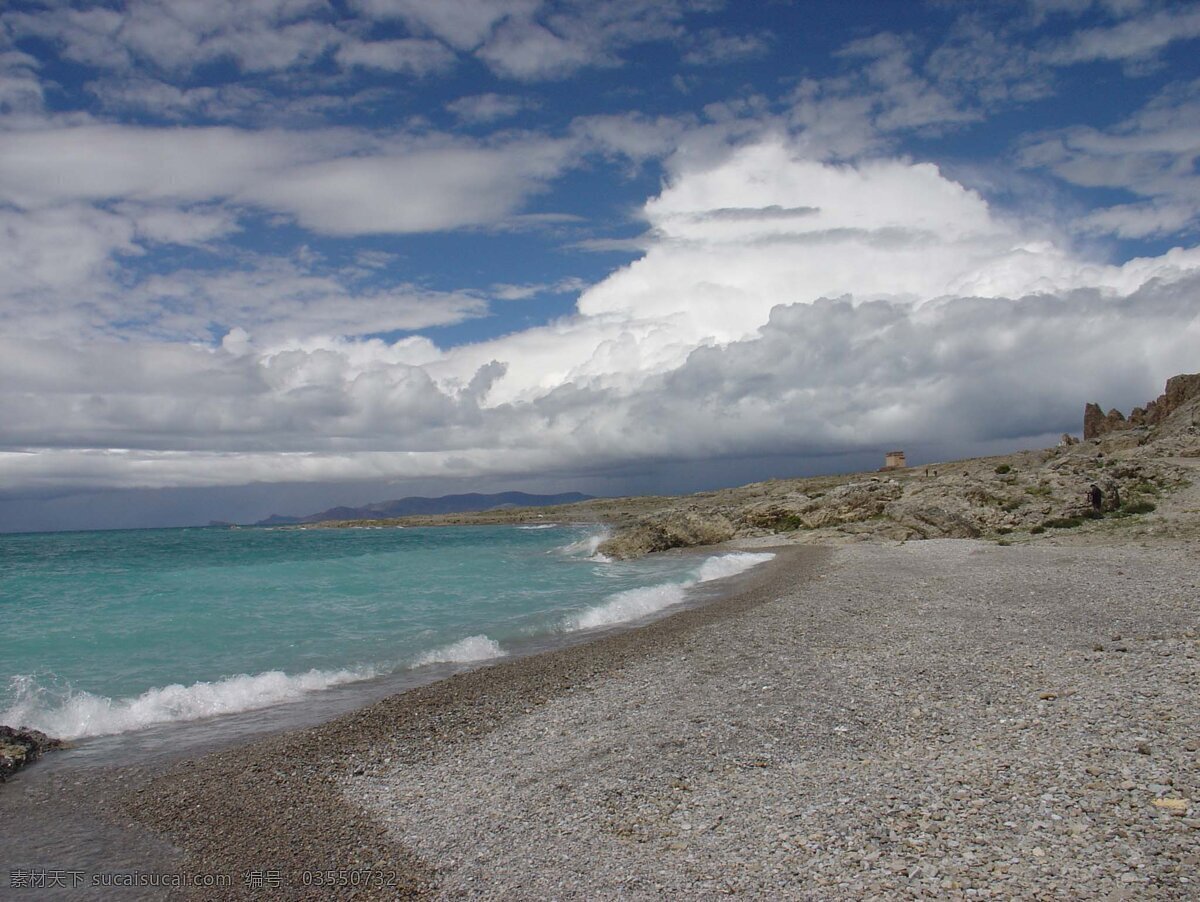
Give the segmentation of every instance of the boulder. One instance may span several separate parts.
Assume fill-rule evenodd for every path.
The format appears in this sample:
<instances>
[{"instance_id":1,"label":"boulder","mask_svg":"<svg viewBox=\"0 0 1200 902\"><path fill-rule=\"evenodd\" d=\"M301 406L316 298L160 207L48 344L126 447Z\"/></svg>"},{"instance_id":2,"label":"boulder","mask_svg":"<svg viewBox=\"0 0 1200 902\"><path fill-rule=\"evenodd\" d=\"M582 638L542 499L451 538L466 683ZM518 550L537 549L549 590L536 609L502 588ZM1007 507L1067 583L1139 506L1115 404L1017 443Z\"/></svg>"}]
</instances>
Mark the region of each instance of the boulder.
<instances>
[{"instance_id":1,"label":"boulder","mask_svg":"<svg viewBox=\"0 0 1200 902\"><path fill-rule=\"evenodd\" d=\"M4 782L16 770L36 760L45 752L63 747L62 741L48 736L40 731L28 729L19 729L7 726L0 726L0 782Z\"/></svg>"}]
</instances>

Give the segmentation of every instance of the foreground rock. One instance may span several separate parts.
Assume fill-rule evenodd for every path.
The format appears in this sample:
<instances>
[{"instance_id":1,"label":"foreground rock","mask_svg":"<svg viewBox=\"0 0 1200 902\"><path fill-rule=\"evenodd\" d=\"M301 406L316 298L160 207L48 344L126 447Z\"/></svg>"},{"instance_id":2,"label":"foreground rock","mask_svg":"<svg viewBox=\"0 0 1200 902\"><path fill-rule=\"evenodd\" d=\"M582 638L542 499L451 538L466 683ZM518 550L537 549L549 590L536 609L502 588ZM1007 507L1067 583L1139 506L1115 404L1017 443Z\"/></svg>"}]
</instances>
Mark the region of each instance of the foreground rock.
<instances>
[{"instance_id":1,"label":"foreground rock","mask_svg":"<svg viewBox=\"0 0 1200 902\"><path fill-rule=\"evenodd\" d=\"M4 782L16 770L35 761L45 752L62 748L65 744L60 740L52 738L37 730L19 729L0 725L0 783Z\"/></svg>"}]
</instances>

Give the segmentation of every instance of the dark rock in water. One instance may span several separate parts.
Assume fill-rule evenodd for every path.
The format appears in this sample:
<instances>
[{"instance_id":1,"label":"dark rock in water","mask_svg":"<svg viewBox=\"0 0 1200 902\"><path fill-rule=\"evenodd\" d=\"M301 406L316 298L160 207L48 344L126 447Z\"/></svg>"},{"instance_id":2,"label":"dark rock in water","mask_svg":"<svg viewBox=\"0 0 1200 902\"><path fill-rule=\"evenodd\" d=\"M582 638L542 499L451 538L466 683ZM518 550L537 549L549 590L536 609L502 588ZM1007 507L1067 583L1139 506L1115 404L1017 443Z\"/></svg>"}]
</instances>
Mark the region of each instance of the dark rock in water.
<instances>
[{"instance_id":1,"label":"dark rock in water","mask_svg":"<svg viewBox=\"0 0 1200 902\"><path fill-rule=\"evenodd\" d=\"M0 725L0 784L18 769L38 759L45 752L61 748L65 745L61 740L52 738L39 731L30 729L19 729Z\"/></svg>"}]
</instances>

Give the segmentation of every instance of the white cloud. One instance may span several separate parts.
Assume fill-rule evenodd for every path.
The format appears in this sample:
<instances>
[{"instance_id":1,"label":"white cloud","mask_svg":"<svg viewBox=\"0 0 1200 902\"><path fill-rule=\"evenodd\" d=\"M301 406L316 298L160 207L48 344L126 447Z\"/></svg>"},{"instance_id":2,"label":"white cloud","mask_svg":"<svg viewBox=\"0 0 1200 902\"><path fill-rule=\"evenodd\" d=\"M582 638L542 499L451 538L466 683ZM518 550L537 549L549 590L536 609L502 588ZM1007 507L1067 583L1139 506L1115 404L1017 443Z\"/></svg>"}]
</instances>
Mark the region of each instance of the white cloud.
<instances>
[{"instance_id":1,"label":"white cloud","mask_svg":"<svg viewBox=\"0 0 1200 902\"><path fill-rule=\"evenodd\" d=\"M712 4L699 0L622 0L608 3L565 2L541 5L537 10L509 16L498 24L475 54L498 75L527 81L568 77L583 67L621 65L623 51L636 45L659 40L682 41L686 34L682 24L688 13L712 10Z\"/></svg>"},{"instance_id":2,"label":"white cloud","mask_svg":"<svg viewBox=\"0 0 1200 902\"><path fill-rule=\"evenodd\" d=\"M486 124L514 116L531 106L531 100L519 96L489 93L462 97L446 105L446 109L463 122L469 124Z\"/></svg>"},{"instance_id":3,"label":"white cloud","mask_svg":"<svg viewBox=\"0 0 1200 902\"><path fill-rule=\"evenodd\" d=\"M577 159L572 142L533 138L492 147L432 135L417 142L382 143L359 132L329 130L300 133L240 130L222 127L171 130L96 125L0 133L0 151L6 163L0 171L0 199L27 210L67 203L127 199L145 203L226 201L288 214L313 231L341 235L429 231L490 224L518 211L521 203Z\"/></svg>"},{"instance_id":4,"label":"white cloud","mask_svg":"<svg viewBox=\"0 0 1200 902\"><path fill-rule=\"evenodd\" d=\"M283 70L310 63L339 42L340 33L320 17L330 9L324 0L207 0L203 4L184 0L129 0L120 10L97 7L79 9L60 3L39 12L15 12L4 17L17 35L33 35L58 43L65 58L107 70L126 70L146 63L164 71L185 72L205 63L224 58L231 59L245 72Z\"/></svg>"},{"instance_id":5,"label":"white cloud","mask_svg":"<svg viewBox=\"0 0 1200 902\"><path fill-rule=\"evenodd\" d=\"M5 468L13 491L62 490L72 485L153 486L581 471L645 461L745 455L830 453L940 438L961 444L1016 440L1074 426L1086 397L1127 405L1144 400L1172 372L1193 368L1200 335L1200 249L1184 249L1118 266L1079 258L990 209L981 197L948 180L934 166L890 159L836 166L803 159L784 140L743 147L723 160L674 162L670 183L644 209L656 237L644 257L582 293L577 315L487 342L442 351L420 337L392 345L320 336L349 330L343 316L470 315L450 297L421 297L410 309L399 296L338 298L340 283L291 265L212 277L163 278L138 296L168 300L159 322L228 319L229 331L221 347L135 342L7 343L0 351L0 417L6 424ZM255 325L256 315L313 327L304 341Z\"/></svg>"},{"instance_id":6,"label":"white cloud","mask_svg":"<svg viewBox=\"0 0 1200 902\"><path fill-rule=\"evenodd\" d=\"M720 65L741 60L757 58L766 55L770 48L770 36L766 34L728 34L716 29L707 29L696 36L692 47L683 55L683 61L690 65Z\"/></svg>"},{"instance_id":7,"label":"white cloud","mask_svg":"<svg viewBox=\"0 0 1200 902\"><path fill-rule=\"evenodd\" d=\"M1069 65L1099 60L1118 61L1151 59L1162 49L1173 42L1200 37L1200 9L1186 6L1178 9L1166 9L1108 26L1085 29L1075 33L1064 42L1044 51L1045 60L1055 65Z\"/></svg>"},{"instance_id":8,"label":"white cloud","mask_svg":"<svg viewBox=\"0 0 1200 902\"><path fill-rule=\"evenodd\" d=\"M552 283L543 283L521 284L497 283L490 287L489 293L499 300L510 301L523 300L533 297L549 294L576 294L587 287L586 283L576 277L568 277Z\"/></svg>"},{"instance_id":9,"label":"white cloud","mask_svg":"<svg viewBox=\"0 0 1200 902\"><path fill-rule=\"evenodd\" d=\"M572 39L560 36L539 23L529 20L510 21L499 28L493 38L478 52L478 56L501 75L522 80L550 79L567 75L584 66L615 62L600 49Z\"/></svg>"},{"instance_id":10,"label":"white cloud","mask_svg":"<svg viewBox=\"0 0 1200 902\"><path fill-rule=\"evenodd\" d=\"M34 58L22 52L5 47L2 30L0 30L0 114L29 113L36 113L41 111L44 101L44 89L37 75L38 63Z\"/></svg>"},{"instance_id":11,"label":"white cloud","mask_svg":"<svg viewBox=\"0 0 1200 902\"><path fill-rule=\"evenodd\" d=\"M692 132L692 141L696 140L696 123L693 117L650 117L636 113L579 117L572 122L571 131L585 141L590 148L611 156L623 157L636 163L651 159L665 158L678 148L686 133Z\"/></svg>"},{"instance_id":12,"label":"white cloud","mask_svg":"<svg viewBox=\"0 0 1200 902\"><path fill-rule=\"evenodd\" d=\"M539 191L574 158L570 143L534 140L493 148L450 145L320 162L293 168L245 187L239 196L248 201L293 214L303 226L329 234L344 235L435 231L493 223L515 212L527 197Z\"/></svg>"},{"instance_id":13,"label":"white cloud","mask_svg":"<svg viewBox=\"0 0 1200 902\"><path fill-rule=\"evenodd\" d=\"M140 253L134 221L118 214L81 205L69 205L23 213L0 207L0 311L7 334L37 337L48 332L67 334L85 332L96 320L95 303L109 292L119 255Z\"/></svg>"},{"instance_id":14,"label":"white cloud","mask_svg":"<svg viewBox=\"0 0 1200 902\"><path fill-rule=\"evenodd\" d=\"M883 159L854 166L824 164L796 157L790 146L777 140L745 147L725 160L705 166L686 166L644 210L650 229L646 254L581 294L577 317L487 343L454 349L433 369L442 378L462 378L493 358L508 366L487 397L491 404L526 404L565 388L625 391L681 366L696 349L752 339L776 307L813 303L822 298L852 297L856 303L877 300L918 307L941 298L1057 296L1086 286L1108 295L1128 294L1152 279L1176 280L1200 264L1200 251L1181 251L1119 267L1077 258L1026 224L998 217L980 196L945 178L933 165Z\"/></svg>"},{"instance_id":15,"label":"white cloud","mask_svg":"<svg viewBox=\"0 0 1200 902\"><path fill-rule=\"evenodd\" d=\"M973 121L981 117L978 112L967 108L957 99L948 95L938 86L917 72L913 49L905 39L891 33L880 33L871 37L852 42L838 52L841 57L866 61L860 70L871 88L870 94L876 107L875 126L885 131L903 130L934 126L943 126Z\"/></svg>"},{"instance_id":16,"label":"white cloud","mask_svg":"<svg viewBox=\"0 0 1200 902\"><path fill-rule=\"evenodd\" d=\"M338 62L345 67L364 67L389 72L402 72L419 76L448 69L455 61L454 53L438 41L414 39L398 39L382 41L347 41L341 45L335 55Z\"/></svg>"},{"instance_id":17,"label":"white cloud","mask_svg":"<svg viewBox=\"0 0 1200 902\"><path fill-rule=\"evenodd\" d=\"M1060 178L1082 187L1123 189L1147 200L1094 210L1083 216L1078 225L1085 231L1108 231L1126 238L1173 234L1200 224L1200 179L1195 166L1200 156L1200 101L1196 96L1200 81L1172 85L1131 117L1104 131L1090 127L1074 127L1029 138L1018 157L1027 168L1046 168Z\"/></svg>"},{"instance_id":18,"label":"white cloud","mask_svg":"<svg viewBox=\"0 0 1200 902\"><path fill-rule=\"evenodd\" d=\"M214 329L223 333L237 326L261 341L293 340L317 336L351 336L452 324L486 312L486 303L477 297L462 293L429 291L412 285L364 288L335 274L314 273L292 260L258 259L253 267L215 272L179 271L166 276L151 276L123 295L122 307L133 322L124 328L129 333L208 342Z\"/></svg>"},{"instance_id":19,"label":"white cloud","mask_svg":"<svg viewBox=\"0 0 1200 902\"><path fill-rule=\"evenodd\" d=\"M403 20L410 28L434 35L461 50L470 50L479 46L491 32L496 24L511 16L530 17L542 4L542 0L352 0L353 7L368 18L379 20Z\"/></svg>"},{"instance_id":20,"label":"white cloud","mask_svg":"<svg viewBox=\"0 0 1200 902\"><path fill-rule=\"evenodd\" d=\"M184 208L162 205L145 205L133 203L125 203L115 206L116 212L131 219L134 223L136 234L141 241L152 244L171 244L187 246L200 246L235 233L241 229L235 215L231 211L215 207L200 207Z\"/></svg>"}]
</instances>

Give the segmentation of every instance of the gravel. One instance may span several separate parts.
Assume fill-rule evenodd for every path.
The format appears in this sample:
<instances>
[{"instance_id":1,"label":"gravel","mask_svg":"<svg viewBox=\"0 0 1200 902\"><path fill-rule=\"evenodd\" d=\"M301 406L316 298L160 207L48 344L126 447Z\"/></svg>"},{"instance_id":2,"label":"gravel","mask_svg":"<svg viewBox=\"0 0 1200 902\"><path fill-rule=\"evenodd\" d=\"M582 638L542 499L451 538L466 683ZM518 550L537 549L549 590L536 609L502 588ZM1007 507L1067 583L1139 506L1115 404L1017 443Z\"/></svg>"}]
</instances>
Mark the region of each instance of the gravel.
<instances>
[{"instance_id":1,"label":"gravel","mask_svg":"<svg viewBox=\"0 0 1200 902\"><path fill-rule=\"evenodd\" d=\"M860 545L832 550L817 579L800 580L795 557L781 561L764 588L773 600L725 608L722 615L630 634L623 655L571 671L536 706L493 711L487 727L412 750L412 735L368 746L339 783L348 805L368 809L395 840L432 870L426 889L441 898L570 899L704 898L732 894L763 898L1029 897L1200 898L1200 745L1200 645L1196 617L1200 569L1193 544L1147 548L1002 546L974 541L939 540L890 546Z\"/></svg>"}]
</instances>

